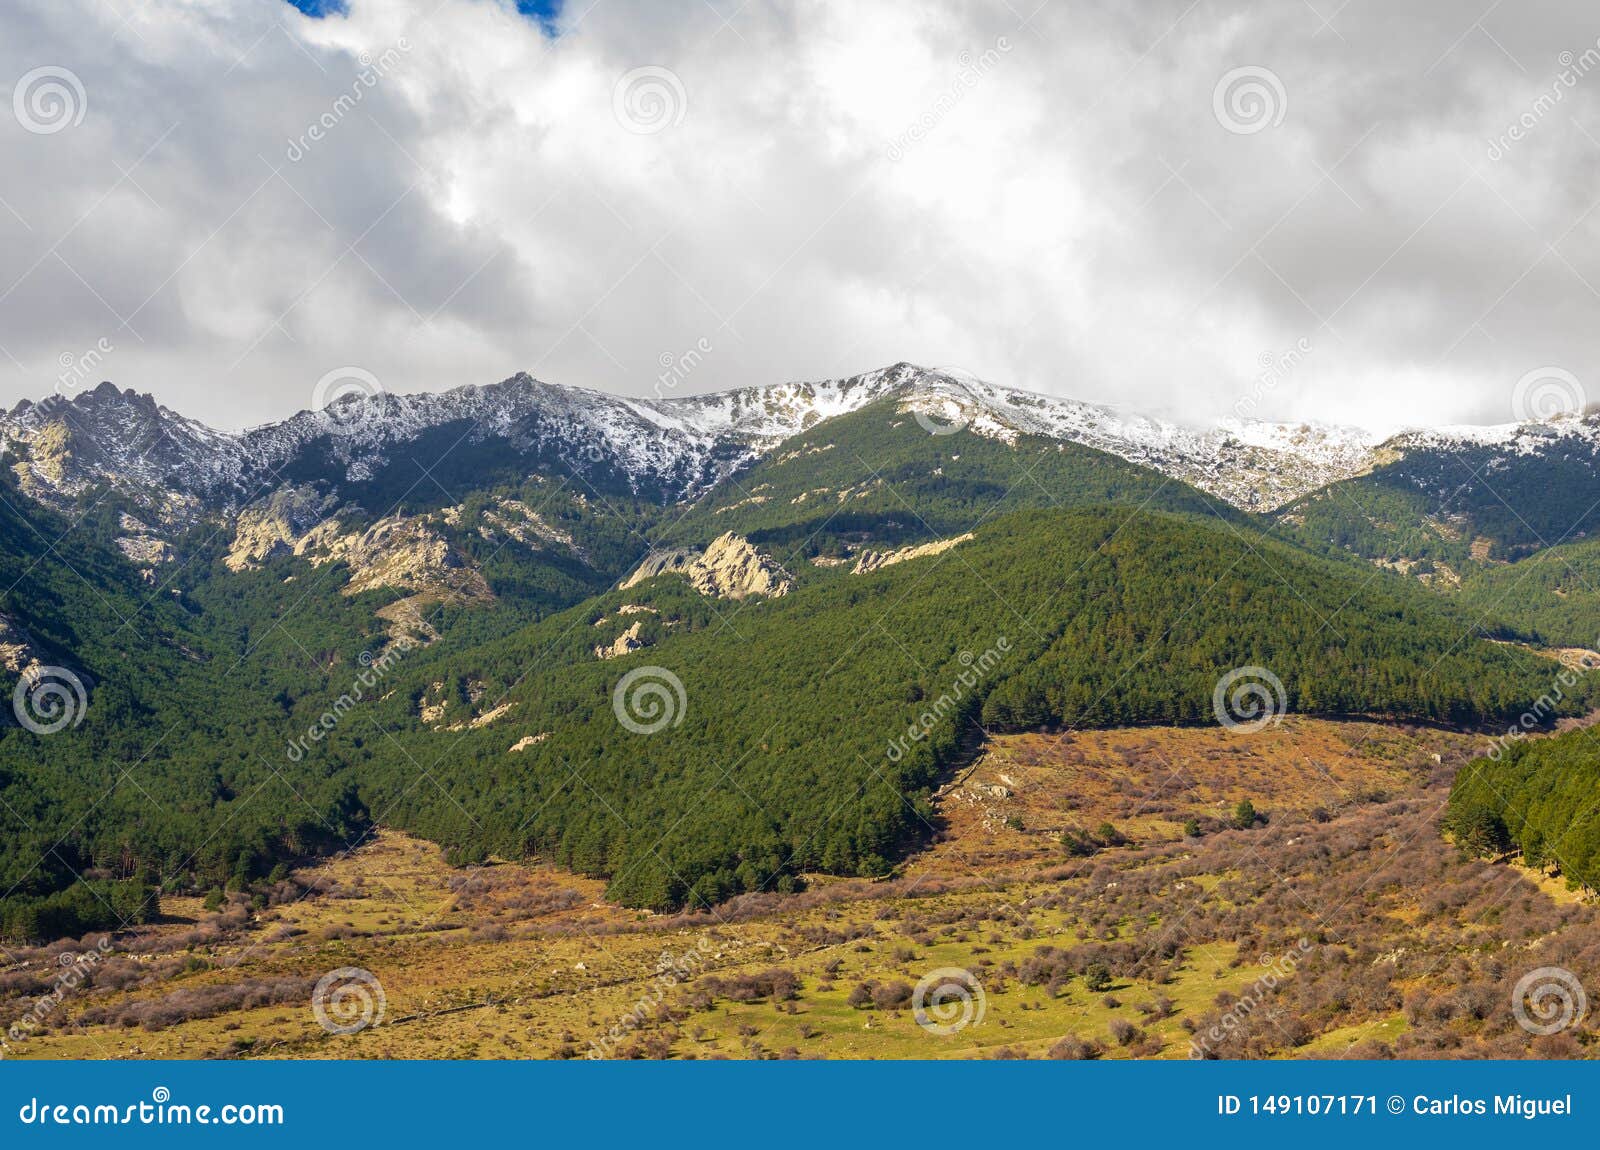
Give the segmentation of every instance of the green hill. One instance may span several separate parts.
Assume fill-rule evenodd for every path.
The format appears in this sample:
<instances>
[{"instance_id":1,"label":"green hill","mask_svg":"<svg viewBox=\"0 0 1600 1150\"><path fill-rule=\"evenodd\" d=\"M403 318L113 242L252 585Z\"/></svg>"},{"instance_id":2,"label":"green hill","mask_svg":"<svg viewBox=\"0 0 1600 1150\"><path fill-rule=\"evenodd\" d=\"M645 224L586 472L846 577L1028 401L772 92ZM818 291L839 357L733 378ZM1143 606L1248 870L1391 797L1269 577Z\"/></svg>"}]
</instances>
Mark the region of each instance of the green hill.
<instances>
[{"instance_id":1,"label":"green hill","mask_svg":"<svg viewBox=\"0 0 1600 1150\"><path fill-rule=\"evenodd\" d=\"M440 723L459 722L508 700L510 716L488 728L403 733L401 764L380 744L330 740L327 755L354 768L370 807L467 855L543 853L581 871L610 876L616 898L659 908L758 888L806 870L875 874L927 830L927 791L975 733L975 727L1096 726L1151 722L1216 722L1212 699L1220 677L1236 667L1265 666L1281 681L1288 709L1320 714L1371 714L1458 723L1506 720L1544 690L1553 664L1526 652L1473 638L1469 619L1328 563L1227 524L1123 508L1007 515L946 554L805 586L779 600L737 604L697 597L675 575L604 597L480 650L453 656L444 693L454 701ZM629 732L613 712L613 692L627 672L660 667L683 684L664 699L679 721L648 737ZM597 619L613 620L623 603L655 609L640 635L656 645L616 661L593 660ZM431 697L432 665L407 667L409 698ZM416 786L418 765L438 779L440 788ZM404 721L393 699L382 727ZM507 749L528 735L540 741L514 753Z\"/></svg>"},{"instance_id":2,"label":"green hill","mask_svg":"<svg viewBox=\"0 0 1600 1150\"><path fill-rule=\"evenodd\" d=\"M82 724L45 737L16 726L0 729L0 934L71 934L150 913L149 891L257 885L286 860L341 848L382 822L435 838L458 860L536 855L609 879L615 898L658 909L795 884L803 873L879 874L929 833L929 791L987 729L1216 721L1213 692L1227 671L1262 666L1281 684L1281 706L1320 715L1370 714L1461 724L1507 721L1545 690L1552 663L1478 638L1480 612L1348 557L1320 558L1262 532L1254 519L1156 473L1086 448L1021 437L1012 444L967 433L933 436L885 402L812 428L684 512L537 477L502 486L498 471L441 503L466 507L446 535L489 581L495 601L434 609L435 643L399 651L376 614L398 591L343 595L344 569L283 555L250 572L224 572L219 538L185 538L163 588L150 587L114 548L116 500L88 501L78 529L0 484L0 611L37 641L43 660L82 670L93 683ZM746 532L799 577L793 593L770 601L705 598L674 575L625 591L604 591L652 545L698 543L727 531ZM510 497L534 503L578 548L512 549L478 530L481 506ZM859 575L808 560L974 532L945 552ZM593 652L633 626L645 649L611 661ZM653 734L636 734L617 713L649 726L652 697L674 720ZM628 672L657 695L615 694Z\"/></svg>"},{"instance_id":3,"label":"green hill","mask_svg":"<svg viewBox=\"0 0 1600 1150\"><path fill-rule=\"evenodd\" d=\"M784 563L798 566L817 556L844 556L850 544L893 545L962 533L1007 511L1112 504L1217 516L1230 522L1245 523L1245 514L1183 483L1092 448L1023 434L1010 443L965 430L933 436L900 408L900 399L890 397L826 422L787 441L744 472L721 484L658 534L661 542L674 545L699 544L732 530L773 551Z\"/></svg>"},{"instance_id":4,"label":"green hill","mask_svg":"<svg viewBox=\"0 0 1600 1150\"><path fill-rule=\"evenodd\" d=\"M1461 603L1484 619L1498 621L1547 645L1600 648L1600 541L1592 540L1546 549L1510 565L1494 565L1470 572L1463 582L1459 596Z\"/></svg>"},{"instance_id":5,"label":"green hill","mask_svg":"<svg viewBox=\"0 0 1600 1150\"><path fill-rule=\"evenodd\" d=\"M1600 529L1600 483L1593 446L1586 438L1558 441L1542 453L1518 454L1502 444L1463 444L1409 449L1403 457L1361 476L1327 486L1276 512L1274 518L1309 545L1346 550L1367 559L1425 559L1446 562L1458 571L1475 562L1516 560L1541 549L1579 539Z\"/></svg>"}]
</instances>

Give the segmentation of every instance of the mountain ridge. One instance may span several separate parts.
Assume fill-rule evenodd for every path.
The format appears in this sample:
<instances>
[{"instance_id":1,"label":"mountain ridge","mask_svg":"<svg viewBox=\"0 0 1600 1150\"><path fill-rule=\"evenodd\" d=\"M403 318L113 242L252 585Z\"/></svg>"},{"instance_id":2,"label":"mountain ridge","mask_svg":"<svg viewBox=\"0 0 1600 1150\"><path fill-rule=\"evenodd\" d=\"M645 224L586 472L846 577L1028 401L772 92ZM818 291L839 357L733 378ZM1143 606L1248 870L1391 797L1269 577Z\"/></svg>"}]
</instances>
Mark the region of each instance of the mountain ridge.
<instances>
[{"instance_id":1,"label":"mountain ridge","mask_svg":"<svg viewBox=\"0 0 1600 1150\"><path fill-rule=\"evenodd\" d=\"M1271 511L1337 481L1360 475L1396 453L1461 444L1502 445L1523 455L1575 436L1600 441L1600 425L1594 418L1415 430L1384 437L1352 427L1225 418L1203 428L1112 407L1029 392L904 362L845 378L752 386L691 396L628 397L536 379L522 372L495 383L404 395L382 392L341 396L327 406L240 431L220 431L158 403L152 396L106 383L73 396L22 401L0 417L0 446L25 457L13 465L27 493L60 509L101 484L120 490L169 523L191 522L211 512L233 512L271 490L283 475L316 456L334 481L362 483L386 467L397 450L426 434L460 427L464 441L501 441L517 455L544 459L581 473L611 473L636 493L650 493L665 503L690 502L789 437L890 395L901 394L905 409L935 435L965 430L1011 442L1025 434L1090 446L1177 478L1246 510Z\"/></svg>"}]
</instances>

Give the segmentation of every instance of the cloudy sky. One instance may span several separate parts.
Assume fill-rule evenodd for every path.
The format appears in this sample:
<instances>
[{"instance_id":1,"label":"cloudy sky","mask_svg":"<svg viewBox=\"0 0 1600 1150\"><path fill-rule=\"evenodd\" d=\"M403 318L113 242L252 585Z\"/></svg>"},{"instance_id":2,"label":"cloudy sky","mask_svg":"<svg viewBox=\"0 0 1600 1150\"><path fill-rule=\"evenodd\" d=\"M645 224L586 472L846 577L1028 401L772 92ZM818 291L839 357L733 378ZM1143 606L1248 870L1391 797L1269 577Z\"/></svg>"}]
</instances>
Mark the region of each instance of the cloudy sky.
<instances>
[{"instance_id":1,"label":"cloudy sky","mask_svg":"<svg viewBox=\"0 0 1600 1150\"><path fill-rule=\"evenodd\" d=\"M1521 379L1558 372L1600 401L1600 14L1590 0L1045 0L870 0L567 0L524 14L509 0L352 0L317 19L280 0L11 0L0 9L0 73L13 105L0 113L0 400L9 403L109 378L222 427L255 424L309 406L327 373L360 367L393 392L490 382L516 372L628 394L652 394L664 363L701 349L679 392L848 374L905 359L1034 390L1199 418L1233 412L1380 427L1511 419Z\"/></svg>"}]
</instances>

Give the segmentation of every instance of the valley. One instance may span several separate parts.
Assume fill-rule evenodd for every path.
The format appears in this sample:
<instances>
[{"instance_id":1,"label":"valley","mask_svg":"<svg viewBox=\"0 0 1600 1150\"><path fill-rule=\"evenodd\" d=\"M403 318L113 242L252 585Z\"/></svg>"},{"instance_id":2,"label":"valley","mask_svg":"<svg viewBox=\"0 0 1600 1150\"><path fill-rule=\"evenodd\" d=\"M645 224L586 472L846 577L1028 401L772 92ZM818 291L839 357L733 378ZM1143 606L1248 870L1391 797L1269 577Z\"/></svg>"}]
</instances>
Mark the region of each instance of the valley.
<instances>
[{"instance_id":1,"label":"valley","mask_svg":"<svg viewBox=\"0 0 1600 1150\"><path fill-rule=\"evenodd\" d=\"M1173 727L1107 731L1058 739L1004 736L936 800L934 844L879 881L817 877L804 893L746 895L704 913L665 915L630 912L603 901L601 884L552 869L496 860L468 869L446 867L436 847L384 830L348 854L293 871L255 905L241 898L207 909L198 898L165 900L162 919L119 939L39 1027L11 1044L7 1057L224 1058L818 1057L937 1058L1518 1056L1572 1054L1571 1035L1534 1040L1488 1008L1533 958L1589 964L1600 945L1597 909L1530 871L1472 860L1440 839L1436 826L1451 772L1481 748L1481 740L1417 727L1291 719L1257 736ZM306 1003L312 983L341 967L369 972L375 983L358 985L373 1022L350 1034L328 1034ZM926 974L970 971L944 1034L920 1026L908 996ZM62 970L62 954L92 952L90 941L21 952L1 972L10 1003ZM1126 838L1079 857L1062 845L1061 831L1109 824ZM1259 821L1242 829L1232 819L1240 798L1254 802Z\"/></svg>"},{"instance_id":2,"label":"valley","mask_svg":"<svg viewBox=\"0 0 1600 1150\"><path fill-rule=\"evenodd\" d=\"M1595 975L1600 852L1592 670L1600 631L1594 419L1392 436L1232 421L1197 430L900 364L847 379L631 401L521 377L424 396L364 395L248 433L219 433L110 385L0 417L0 656L15 703L0 730L0 1008L14 1032L6 1057L1095 1057L1586 1056L1593 1031L1584 1021L1543 1035L1516 1022L1512 991L1532 969Z\"/></svg>"}]
</instances>

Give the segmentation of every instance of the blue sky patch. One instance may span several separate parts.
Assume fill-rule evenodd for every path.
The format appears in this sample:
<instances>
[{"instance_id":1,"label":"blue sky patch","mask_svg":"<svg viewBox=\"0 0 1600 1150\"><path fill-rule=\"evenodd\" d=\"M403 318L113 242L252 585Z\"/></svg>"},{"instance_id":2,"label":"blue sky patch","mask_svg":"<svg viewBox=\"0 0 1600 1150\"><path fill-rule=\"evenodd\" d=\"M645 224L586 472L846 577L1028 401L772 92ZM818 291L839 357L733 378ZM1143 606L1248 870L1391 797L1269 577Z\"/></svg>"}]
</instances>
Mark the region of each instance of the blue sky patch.
<instances>
[{"instance_id":1,"label":"blue sky patch","mask_svg":"<svg viewBox=\"0 0 1600 1150\"><path fill-rule=\"evenodd\" d=\"M285 0L292 6L309 16L319 19L331 14L341 14L347 11L347 0Z\"/></svg>"},{"instance_id":2,"label":"blue sky patch","mask_svg":"<svg viewBox=\"0 0 1600 1150\"><path fill-rule=\"evenodd\" d=\"M556 22L564 0L516 0L516 9L522 14L536 21L547 35L555 36L556 32ZM332 14L342 14L348 10L348 0L285 0L289 4L308 16L319 19Z\"/></svg>"},{"instance_id":3,"label":"blue sky patch","mask_svg":"<svg viewBox=\"0 0 1600 1150\"><path fill-rule=\"evenodd\" d=\"M556 22L564 0L517 0L517 7L519 12L536 20L547 35L553 36L557 34Z\"/></svg>"}]
</instances>

